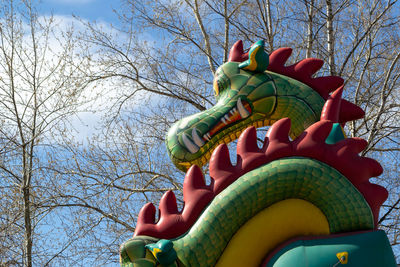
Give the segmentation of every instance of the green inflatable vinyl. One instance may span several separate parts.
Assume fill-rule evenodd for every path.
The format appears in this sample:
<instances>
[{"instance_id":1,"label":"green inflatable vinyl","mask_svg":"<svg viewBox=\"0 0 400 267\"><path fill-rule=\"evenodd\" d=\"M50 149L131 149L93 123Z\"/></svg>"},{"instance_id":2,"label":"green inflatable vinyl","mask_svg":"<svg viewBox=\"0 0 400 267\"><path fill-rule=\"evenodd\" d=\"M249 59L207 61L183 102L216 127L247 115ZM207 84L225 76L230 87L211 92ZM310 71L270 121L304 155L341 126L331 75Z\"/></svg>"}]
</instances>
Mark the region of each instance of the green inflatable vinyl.
<instances>
[{"instance_id":1,"label":"green inflatable vinyl","mask_svg":"<svg viewBox=\"0 0 400 267\"><path fill-rule=\"evenodd\" d=\"M358 233L335 237L306 240L299 240L291 243L278 251L264 267L286 267L290 266L303 267L337 266L356 267L397 267L390 244L384 231L372 231L368 232Z\"/></svg>"},{"instance_id":2,"label":"green inflatable vinyl","mask_svg":"<svg viewBox=\"0 0 400 267\"><path fill-rule=\"evenodd\" d=\"M335 76L317 77L313 76L322 66L322 60L308 58L289 66L284 65L291 53L290 48L281 48L268 55L264 50L264 41L258 41L244 54L242 42L237 42L231 50L229 60L216 71L213 84L217 101L216 105L205 111L183 118L174 124L168 132L166 139L167 150L173 163L181 170L188 170L183 185L183 207L179 210L173 191L166 192L160 201L158 211L152 203L148 203L141 209L136 224L134 236L120 247L120 262L123 267L171 266L230 266L298 267L327 266L395 266L394 256L385 233L377 230L380 207L387 197L387 190L368 180L379 175L384 171L378 162L359 154L369 144L360 138L346 138L342 128L346 122L361 118L365 114L359 107L341 98L343 79ZM231 156L226 144L238 138L236 163L232 165ZM255 128L272 124L261 146ZM211 183L207 184L200 167L208 163ZM318 217L325 226L315 223ZM290 239L298 237L297 241L287 243ZM319 226L324 231L315 231Z\"/></svg>"}]
</instances>

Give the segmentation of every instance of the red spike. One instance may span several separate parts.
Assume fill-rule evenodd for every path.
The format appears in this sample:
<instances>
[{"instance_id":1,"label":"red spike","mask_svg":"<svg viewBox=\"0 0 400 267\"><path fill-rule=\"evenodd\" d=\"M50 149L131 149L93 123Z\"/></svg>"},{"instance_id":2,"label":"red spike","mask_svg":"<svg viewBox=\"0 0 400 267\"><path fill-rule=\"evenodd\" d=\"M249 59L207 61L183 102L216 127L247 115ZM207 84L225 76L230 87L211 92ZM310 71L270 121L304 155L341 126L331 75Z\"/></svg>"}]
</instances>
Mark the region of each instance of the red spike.
<instances>
[{"instance_id":1,"label":"red spike","mask_svg":"<svg viewBox=\"0 0 400 267\"><path fill-rule=\"evenodd\" d=\"M364 150L367 145L368 145L367 141L361 138L349 138L342 140L339 142L343 142L344 145L349 147L353 152L358 154L359 153Z\"/></svg>"},{"instance_id":2,"label":"red spike","mask_svg":"<svg viewBox=\"0 0 400 267\"><path fill-rule=\"evenodd\" d=\"M267 133L266 136L269 140L271 142L275 140L280 142L287 143L289 142L289 137L288 137L291 125L291 122L289 118L283 118L274 123L270 128Z\"/></svg>"},{"instance_id":3,"label":"red spike","mask_svg":"<svg viewBox=\"0 0 400 267\"><path fill-rule=\"evenodd\" d=\"M214 179L218 179L221 177L225 177L225 175L232 172L234 168L230 160L229 150L226 144L220 144L214 151L210 159L209 169L210 171L210 176Z\"/></svg>"},{"instance_id":4,"label":"red spike","mask_svg":"<svg viewBox=\"0 0 400 267\"><path fill-rule=\"evenodd\" d=\"M292 49L290 48L284 47L286 48L280 48L275 51L272 52L269 57L269 64L267 69L274 72L281 73L280 70L282 70L287 60L290 56L292 53Z\"/></svg>"},{"instance_id":5,"label":"red spike","mask_svg":"<svg viewBox=\"0 0 400 267\"><path fill-rule=\"evenodd\" d=\"M342 85L344 81L341 77L335 76L331 76L312 78L311 76L322 67L324 61L317 59L311 58L303 60L293 65L286 67L284 65L292 53L292 49L288 48L281 48L277 50L272 52L270 56L270 62L267 70L281 74L290 77L299 81L309 86L319 93L324 99L328 98L330 92Z\"/></svg>"},{"instance_id":6,"label":"red spike","mask_svg":"<svg viewBox=\"0 0 400 267\"><path fill-rule=\"evenodd\" d=\"M182 211L182 217L184 221L186 221L187 226L190 226L197 218L206 205L210 203L214 196L214 194L211 190L210 186L206 186L204 176L201 169L196 165L192 165L189 169L185 177L183 187L183 198L185 203L184 208ZM179 231L179 229L176 230Z\"/></svg>"},{"instance_id":7,"label":"red spike","mask_svg":"<svg viewBox=\"0 0 400 267\"><path fill-rule=\"evenodd\" d=\"M257 132L255 127L249 127L240 135L237 146L237 152L239 160L238 161L238 165L244 171L253 169L259 166L265 162L265 153L264 155L265 150L259 148L257 144Z\"/></svg>"},{"instance_id":8,"label":"red spike","mask_svg":"<svg viewBox=\"0 0 400 267\"><path fill-rule=\"evenodd\" d=\"M367 181L372 177L379 176L383 171L382 167L376 160L369 158L365 157L361 157L354 151L355 147L351 147L347 146L350 141L342 140L333 145L331 153L332 157L327 159L327 163L334 167L338 170L344 175L355 185L360 184ZM354 141L360 143L357 145L363 145L359 140ZM353 164L349 164L350 161Z\"/></svg>"},{"instance_id":9,"label":"red spike","mask_svg":"<svg viewBox=\"0 0 400 267\"><path fill-rule=\"evenodd\" d=\"M230 50L228 61L229 62L242 62L248 59L248 53L244 53L243 48L243 43L241 39L234 44Z\"/></svg>"},{"instance_id":10,"label":"red spike","mask_svg":"<svg viewBox=\"0 0 400 267\"><path fill-rule=\"evenodd\" d=\"M341 102L341 107L339 115L339 122L341 123L345 123L345 122L354 120L359 119L364 117L365 113L361 108L354 104L348 101L343 99Z\"/></svg>"},{"instance_id":11,"label":"red spike","mask_svg":"<svg viewBox=\"0 0 400 267\"><path fill-rule=\"evenodd\" d=\"M170 214L177 214L178 212L177 204L175 194L172 192L174 191L169 190L163 195L160 201L159 206L160 215L159 216L160 220L162 220L162 217L167 215Z\"/></svg>"},{"instance_id":12,"label":"red spike","mask_svg":"<svg viewBox=\"0 0 400 267\"><path fill-rule=\"evenodd\" d=\"M262 149L261 149L265 154L266 149L267 150L270 143L269 138L268 140L267 136L265 136Z\"/></svg>"},{"instance_id":13,"label":"red spike","mask_svg":"<svg viewBox=\"0 0 400 267\"><path fill-rule=\"evenodd\" d=\"M240 155L244 155L245 153L252 152L257 152L261 149L258 148L257 141L257 133L256 129L254 126L247 128L240 136L238 140L237 147L237 154Z\"/></svg>"},{"instance_id":14,"label":"red spike","mask_svg":"<svg viewBox=\"0 0 400 267\"><path fill-rule=\"evenodd\" d=\"M312 81L313 81L312 75L322 67L323 63L323 61L318 59L310 58L309 59L301 60L301 61L289 66L281 68L276 68L276 72L290 77L295 79L299 81L312 87L313 85Z\"/></svg>"},{"instance_id":15,"label":"red spike","mask_svg":"<svg viewBox=\"0 0 400 267\"><path fill-rule=\"evenodd\" d=\"M139 223L148 224L154 224L155 222L155 217L156 209L153 203L148 203L143 206L138 215L138 225Z\"/></svg>"},{"instance_id":16,"label":"red spike","mask_svg":"<svg viewBox=\"0 0 400 267\"><path fill-rule=\"evenodd\" d=\"M183 191L184 201L186 202L190 196L193 192L199 189L207 189L208 187L206 186L204 176L201 169L196 165L192 165L186 173L183 185Z\"/></svg>"},{"instance_id":17,"label":"red spike","mask_svg":"<svg viewBox=\"0 0 400 267\"><path fill-rule=\"evenodd\" d=\"M292 143L295 155L302 156L306 156L312 158L324 158L326 153L326 147L319 144L324 143L330 132L333 124L331 122L324 120L326 121L320 121L310 126L305 132L305 134L303 134L297 138ZM321 148L316 150L315 147L317 147L320 146Z\"/></svg>"},{"instance_id":18,"label":"red spike","mask_svg":"<svg viewBox=\"0 0 400 267\"><path fill-rule=\"evenodd\" d=\"M341 87L331 94L328 99L325 103L322 110L320 120L327 120L335 123L340 121L339 120L339 115L341 104L343 88L343 86L341 86Z\"/></svg>"},{"instance_id":19,"label":"red spike","mask_svg":"<svg viewBox=\"0 0 400 267\"><path fill-rule=\"evenodd\" d=\"M292 145L290 141L288 136L290 130L291 122L289 118L283 118L272 125L268 131L265 139L268 139L263 143L269 143L265 148L266 148L264 153L266 161L271 161L275 159L285 157L292 154Z\"/></svg>"},{"instance_id":20,"label":"red spike","mask_svg":"<svg viewBox=\"0 0 400 267\"><path fill-rule=\"evenodd\" d=\"M305 138L311 141L311 140L315 142L322 143L324 143L326 139L329 135L331 131L333 124L332 122L328 121L324 120L326 121L320 121L315 123L308 128L305 132L307 133Z\"/></svg>"},{"instance_id":21,"label":"red spike","mask_svg":"<svg viewBox=\"0 0 400 267\"><path fill-rule=\"evenodd\" d=\"M310 77L318 71L322 66L324 62L322 60L314 58L307 58L297 63L293 66L296 73L300 74L304 77Z\"/></svg>"},{"instance_id":22,"label":"red spike","mask_svg":"<svg viewBox=\"0 0 400 267\"><path fill-rule=\"evenodd\" d=\"M379 211L382 204L384 203L388 196L388 191L384 188L383 187L376 184L371 184L370 182L366 182L364 183L359 185L358 187L359 191L363 194L369 205L374 216L375 227L379 226L378 225Z\"/></svg>"},{"instance_id":23,"label":"red spike","mask_svg":"<svg viewBox=\"0 0 400 267\"><path fill-rule=\"evenodd\" d=\"M383 169L379 162L371 158L363 157L362 158L362 162L364 166L363 166L367 173L366 176L368 176L368 178L372 177L376 177L381 175L383 173Z\"/></svg>"},{"instance_id":24,"label":"red spike","mask_svg":"<svg viewBox=\"0 0 400 267\"><path fill-rule=\"evenodd\" d=\"M209 167L210 175L214 184L213 190L215 194L217 194L227 187L231 183L240 175L240 170L238 166L234 167L230 160L229 150L226 144L220 144L214 151L211 157Z\"/></svg>"},{"instance_id":25,"label":"red spike","mask_svg":"<svg viewBox=\"0 0 400 267\"><path fill-rule=\"evenodd\" d=\"M327 76L323 77L317 77L312 79L310 86L315 90L325 99L329 98L329 93L335 90L341 86L343 85L344 81L341 77L335 76Z\"/></svg>"}]
</instances>

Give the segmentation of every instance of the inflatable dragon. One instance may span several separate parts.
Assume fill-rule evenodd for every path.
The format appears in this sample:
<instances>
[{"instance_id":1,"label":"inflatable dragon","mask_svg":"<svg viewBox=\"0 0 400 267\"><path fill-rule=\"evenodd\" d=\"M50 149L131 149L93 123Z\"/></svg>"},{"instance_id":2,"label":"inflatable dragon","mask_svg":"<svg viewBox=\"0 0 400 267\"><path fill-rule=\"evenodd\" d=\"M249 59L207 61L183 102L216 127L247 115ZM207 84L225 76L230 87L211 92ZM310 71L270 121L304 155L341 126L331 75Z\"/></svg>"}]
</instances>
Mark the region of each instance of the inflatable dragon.
<instances>
[{"instance_id":1,"label":"inflatable dragon","mask_svg":"<svg viewBox=\"0 0 400 267\"><path fill-rule=\"evenodd\" d=\"M248 52L244 54L242 41L238 41L231 49L228 62L219 67L215 74L213 85L217 101L215 107L183 119L174 124L167 134L166 143L169 155L178 168L187 172L183 184L183 210L178 209L174 193L170 190L164 194L160 201L157 221L155 205L147 203L139 213L134 237L123 244L120 250L120 260L122 266L300 266L396 266L393 253L385 233L376 229L380 207L387 197L387 191L381 186L370 183L369 179L382 174L382 166L376 161L358 154L368 145L365 140L358 138L346 138L342 127L346 122L362 118L364 114L362 109L342 98L343 80L337 76L312 77L322 67L323 61L316 59L306 59L290 66L284 66L291 53L290 48L281 48L268 55L264 50L264 41L259 41L253 44ZM262 147L258 147L256 127L271 126L267 133ZM227 144L237 139L237 163L232 165ZM201 167L209 161L210 184L206 184Z\"/></svg>"}]
</instances>

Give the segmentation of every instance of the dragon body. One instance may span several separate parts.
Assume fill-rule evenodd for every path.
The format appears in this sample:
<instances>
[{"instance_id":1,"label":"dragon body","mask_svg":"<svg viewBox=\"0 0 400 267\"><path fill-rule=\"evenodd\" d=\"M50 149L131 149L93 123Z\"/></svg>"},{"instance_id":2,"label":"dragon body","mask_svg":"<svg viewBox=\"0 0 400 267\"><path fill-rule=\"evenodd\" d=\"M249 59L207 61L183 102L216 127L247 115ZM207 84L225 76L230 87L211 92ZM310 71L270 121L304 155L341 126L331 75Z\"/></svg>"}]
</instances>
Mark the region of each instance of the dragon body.
<instances>
[{"instance_id":1,"label":"dragon body","mask_svg":"<svg viewBox=\"0 0 400 267\"><path fill-rule=\"evenodd\" d=\"M264 51L263 42L254 43L248 54L243 52L242 42L237 42L231 50L230 61L221 66L215 74L214 88L217 99L216 105L210 109L183 119L174 124L166 138L167 147L172 160L179 169L187 170L183 187L184 208L179 211L173 191L166 192L160 201L157 222L155 205L148 203L140 211L134 236L121 246L121 265L127 266L333 266L337 264L348 264L359 267L360 262L366 262L372 266L395 266L394 258L385 233L376 230L380 207L387 197L387 192L383 187L370 183L369 178L382 174L382 169L378 161L358 155L368 145L364 139L344 137L341 125L346 122L363 116L363 110L341 98L343 79L333 76L313 78L313 74L323 65L321 60L309 59L287 67L283 65L290 55L291 49L280 49L268 56ZM257 146L256 127L272 125L268 131L262 147ZM236 165L231 163L226 143L238 139ZM211 183L207 185L200 167L209 161ZM365 251L374 251L374 245L380 248L378 256ZM308 243L317 246L320 250L307 249ZM312 260L300 263L299 259L307 256Z\"/></svg>"}]
</instances>

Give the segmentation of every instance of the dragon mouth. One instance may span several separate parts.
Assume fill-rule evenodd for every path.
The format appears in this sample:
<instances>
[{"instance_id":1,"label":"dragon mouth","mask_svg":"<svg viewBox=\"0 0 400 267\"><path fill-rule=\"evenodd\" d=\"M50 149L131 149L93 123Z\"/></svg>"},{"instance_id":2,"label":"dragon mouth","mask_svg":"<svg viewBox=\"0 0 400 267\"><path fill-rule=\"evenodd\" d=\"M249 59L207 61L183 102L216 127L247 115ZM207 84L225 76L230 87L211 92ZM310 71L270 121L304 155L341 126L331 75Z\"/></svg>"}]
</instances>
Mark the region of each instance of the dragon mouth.
<instances>
[{"instance_id":1,"label":"dragon mouth","mask_svg":"<svg viewBox=\"0 0 400 267\"><path fill-rule=\"evenodd\" d=\"M224 115L220 119L215 126L201 137L199 134L200 131L195 127L192 128L192 135L191 139L186 133L183 133L182 138L184 144L188 151L193 154L199 151L199 149L203 146L209 141L218 133L240 120L248 118L251 114L252 110L250 104L246 101L238 98L236 105L232 108Z\"/></svg>"}]
</instances>

